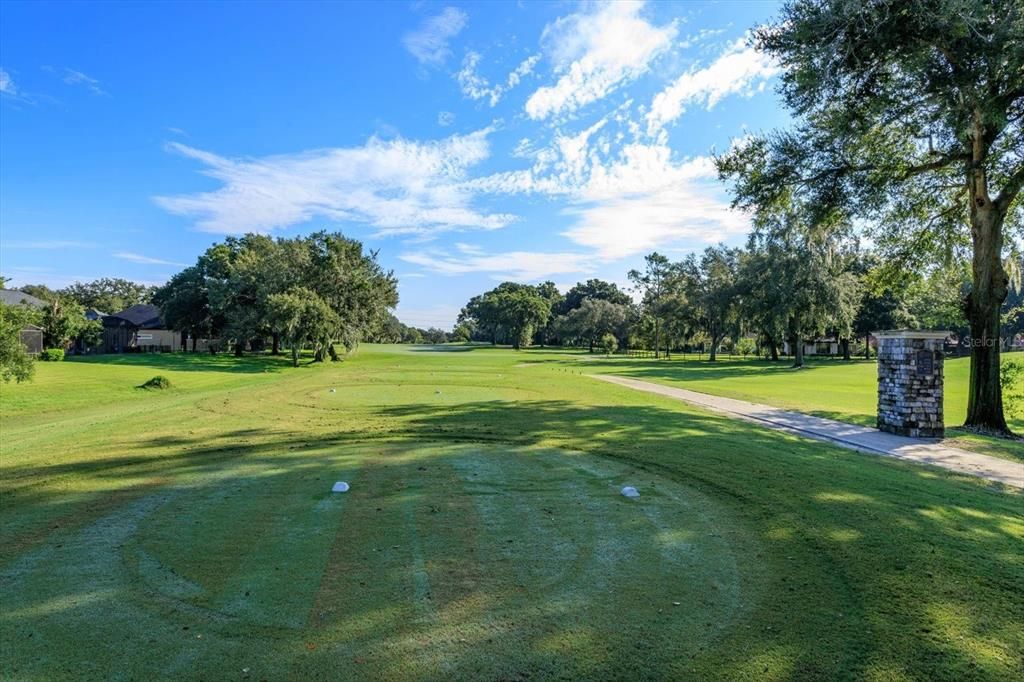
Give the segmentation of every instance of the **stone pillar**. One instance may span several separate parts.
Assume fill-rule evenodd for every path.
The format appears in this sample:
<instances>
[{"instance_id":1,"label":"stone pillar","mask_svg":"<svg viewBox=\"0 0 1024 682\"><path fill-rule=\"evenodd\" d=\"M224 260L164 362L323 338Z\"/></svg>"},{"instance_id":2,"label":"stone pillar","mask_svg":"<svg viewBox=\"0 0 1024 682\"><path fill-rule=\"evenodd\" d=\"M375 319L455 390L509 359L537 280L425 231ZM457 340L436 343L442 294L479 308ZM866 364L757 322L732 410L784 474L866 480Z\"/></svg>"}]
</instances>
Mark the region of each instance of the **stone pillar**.
<instances>
[{"instance_id":1,"label":"stone pillar","mask_svg":"<svg viewBox=\"0 0 1024 682\"><path fill-rule=\"evenodd\" d=\"M874 333L878 343L878 394L877 427L883 431L910 437L942 438L944 434L943 403L943 372L944 362L943 343L948 334L941 331L897 330Z\"/></svg>"}]
</instances>

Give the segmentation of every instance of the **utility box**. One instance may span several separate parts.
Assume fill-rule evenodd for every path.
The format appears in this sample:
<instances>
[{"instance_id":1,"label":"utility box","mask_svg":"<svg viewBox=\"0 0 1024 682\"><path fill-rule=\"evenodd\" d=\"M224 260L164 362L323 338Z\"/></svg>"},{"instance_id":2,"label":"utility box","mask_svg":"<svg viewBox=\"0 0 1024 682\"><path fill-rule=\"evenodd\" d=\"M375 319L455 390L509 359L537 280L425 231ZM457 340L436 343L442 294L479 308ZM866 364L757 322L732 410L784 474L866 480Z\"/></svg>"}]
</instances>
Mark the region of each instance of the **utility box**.
<instances>
[{"instance_id":1,"label":"utility box","mask_svg":"<svg viewBox=\"0 0 1024 682\"><path fill-rule=\"evenodd\" d=\"M877 429L904 436L930 438L944 438L943 394L944 382L944 341L948 334L943 331L893 330L874 333L878 343L878 392Z\"/></svg>"}]
</instances>

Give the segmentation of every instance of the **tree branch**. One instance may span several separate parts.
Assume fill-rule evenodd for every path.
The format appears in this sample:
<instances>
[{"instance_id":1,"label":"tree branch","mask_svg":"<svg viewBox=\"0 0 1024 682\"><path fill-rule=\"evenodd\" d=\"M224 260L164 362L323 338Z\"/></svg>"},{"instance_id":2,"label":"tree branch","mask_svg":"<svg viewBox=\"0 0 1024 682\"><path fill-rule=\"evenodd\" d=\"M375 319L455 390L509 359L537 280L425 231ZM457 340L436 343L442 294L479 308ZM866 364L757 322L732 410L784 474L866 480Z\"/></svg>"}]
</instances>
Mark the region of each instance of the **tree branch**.
<instances>
[{"instance_id":1,"label":"tree branch","mask_svg":"<svg viewBox=\"0 0 1024 682\"><path fill-rule=\"evenodd\" d=\"M799 184L807 186L814 183L830 175L839 176L860 172L879 171L885 171L896 173L897 167L890 168L873 164L866 164L857 166L850 165L828 168L810 177L800 179ZM907 167L900 170L899 179L904 180L929 171L938 170L958 161L965 161L970 159L969 155L964 153L958 153L945 156L930 162Z\"/></svg>"},{"instance_id":2,"label":"tree branch","mask_svg":"<svg viewBox=\"0 0 1024 682\"><path fill-rule=\"evenodd\" d=\"M1021 164L1009 178L999 195L995 199L994 203L998 211L1003 214L1008 210L1010 205L1024 186L1024 164Z\"/></svg>"}]
</instances>

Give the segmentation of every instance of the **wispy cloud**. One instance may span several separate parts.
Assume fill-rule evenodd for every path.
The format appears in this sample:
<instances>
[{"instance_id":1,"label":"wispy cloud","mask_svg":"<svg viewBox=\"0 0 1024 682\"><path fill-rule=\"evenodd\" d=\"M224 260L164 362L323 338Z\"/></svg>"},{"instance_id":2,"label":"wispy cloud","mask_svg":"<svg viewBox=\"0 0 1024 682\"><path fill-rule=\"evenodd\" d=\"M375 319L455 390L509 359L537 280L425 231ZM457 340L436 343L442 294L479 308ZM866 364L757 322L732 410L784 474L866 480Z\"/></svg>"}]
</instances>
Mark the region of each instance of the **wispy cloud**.
<instances>
[{"instance_id":1,"label":"wispy cloud","mask_svg":"<svg viewBox=\"0 0 1024 682\"><path fill-rule=\"evenodd\" d=\"M100 87L100 81L81 71L65 67L57 68L49 65L45 65L41 68L47 72L58 76L65 84L75 86L80 86L85 88L95 95L104 95L109 94Z\"/></svg>"},{"instance_id":2,"label":"wispy cloud","mask_svg":"<svg viewBox=\"0 0 1024 682\"><path fill-rule=\"evenodd\" d=\"M422 64L430 66L437 66L443 64L450 55L449 40L459 34L468 22L468 16L462 10L452 7L445 7L440 14L430 17L423 21L419 28L404 35L402 41L407 51L411 54Z\"/></svg>"},{"instance_id":3,"label":"wispy cloud","mask_svg":"<svg viewBox=\"0 0 1024 682\"><path fill-rule=\"evenodd\" d=\"M489 157L488 128L465 135L456 135L436 141L421 142L402 139L382 140L372 137L363 147L332 148L252 159L231 159L177 143L169 143L168 148L203 163L205 174L224 183L221 188L210 192L155 198L158 204L172 213L195 218L198 230L220 233L266 232L303 223L315 217L366 223L376 228L379 234L426 234L455 229L501 229L515 220L513 215L476 210L472 205L473 193L463 186L469 169Z\"/></svg>"},{"instance_id":4,"label":"wispy cloud","mask_svg":"<svg viewBox=\"0 0 1024 682\"><path fill-rule=\"evenodd\" d=\"M539 60L541 55L533 55L524 60L508 75L503 83L492 84L476 71L482 56L478 53L471 51L466 53L462 66L456 77L464 95L475 100L486 99L491 107L495 106L508 91L516 87L522 79L531 73Z\"/></svg>"},{"instance_id":5,"label":"wispy cloud","mask_svg":"<svg viewBox=\"0 0 1024 682\"><path fill-rule=\"evenodd\" d=\"M10 96L18 97L18 88L9 73L0 67L0 93Z\"/></svg>"},{"instance_id":6,"label":"wispy cloud","mask_svg":"<svg viewBox=\"0 0 1024 682\"><path fill-rule=\"evenodd\" d=\"M84 73L70 68L65 68L65 72L63 80L66 84L73 85L80 85L86 88L94 94L99 95L107 94L100 86L100 82Z\"/></svg>"},{"instance_id":7,"label":"wispy cloud","mask_svg":"<svg viewBox=\"0 0 1024 682\"><path fill-rule=\"evenodd\" d=\"M734 94L751 94L764 88L766 81L778 72L778 67L768 56L750 47L742 39L733 43L712 63L704 68L694 68L678 77L675 81L654 97L647 118L648 133L654 135L662 127L678 119L685 111L688 105L703 106L710 110L724 97Z\"/></svg>"},{"instance_id":8,"label":"wispy cloud","mask_svg":"<svg viewBox=\"0 0 1024 682\"><path fill-rule=\"evenodd\" d=\"M437 250L430 250L401 254L400 259L422 267L431 272L442 275L453 276L474 273L488 273L493 279L528 282L541 280L556 275L590 272L593 260L585 254L568 252L545 252L515 251L495 253L486 253L475 248L461 248L455 253Z\"/></svg>"},{"instance_id":9,"label":"wispy cloud","mask_svg":"<svg viewBox=\"0 0 1024 682\"><path fill-rule=\"evenodd\" d=\"M454 113L449 111L442 111L438 113L437 121L440 126L445 127L452 125L454 122L456 117Z\"/></svg>"},{"instance_id":10,"label":"wispy cloud","mask_svg":"<svg viewBox=\"0 0 1024 682\"><path fill-rule=\"evenodd\" d=\"M91 242L60 240L39 240L37 241L7 241L0 244L5 249L47 250L92 248L97 245Z\"/></svg>"},{"instance_id":11,"label":"wispy cloud","mask_svg":"<svg viewBox=\"0 0 1024 682\"><path fill-rule=\"evenodd\" d=\"M590 262L608 262L672 245L694 248L744 234L749 230L748 217L731 209L724 189L718 181L710 157L675 160L665 142L624 144L617 153L611 151L608 141L595 138L606 124L606 118L576 134L556 136L551 147L538 153L539 159L532 169L495 174L471 181L478 191L502 194L538 194L566 198L568 203L561 212L572 219L572 224L561 235L587 249Z\"/></svg>"},{"instance_id":12,"label":"wispy cloud","mask_svg":"<svg viewBox=\"0 0 1024 682\"><path fill-rule=\"evenodd\" d=\"M525 105L526 114L533 119L543 119L566 112L571 112L605 97L624 84L647 72L652 61L669 49L677 33L675 23L656 27L641 16L644 2L621 1L593 6L593 11L586 11L562 18L545 28L542 41L560 76L554 85L541 87L530 96Z\"/></svg>"},{"instance_id":13,"label":"wispy cloud","mask_svg":"<svg viewBox=\"0 0 1024 682\"><path fill-rule=\"evenodd\" d=\"M11 74L6 70L0 67L0 98L12 102L28 104L35 104L37 96L24 91L15 81Z\"/></svg>"},{"instance_id":14,"label":"wispy cloud","mask_svg":"<svg viewBox=\"0 0 1024 682\"><path fill-rule=\"evenodd\" d=\"M120 251L110 254L115 258L121 259L140 264L165 265L183 267L187 267L188 264L151 257L131 252Z\"/></svg>"}]
</instances>

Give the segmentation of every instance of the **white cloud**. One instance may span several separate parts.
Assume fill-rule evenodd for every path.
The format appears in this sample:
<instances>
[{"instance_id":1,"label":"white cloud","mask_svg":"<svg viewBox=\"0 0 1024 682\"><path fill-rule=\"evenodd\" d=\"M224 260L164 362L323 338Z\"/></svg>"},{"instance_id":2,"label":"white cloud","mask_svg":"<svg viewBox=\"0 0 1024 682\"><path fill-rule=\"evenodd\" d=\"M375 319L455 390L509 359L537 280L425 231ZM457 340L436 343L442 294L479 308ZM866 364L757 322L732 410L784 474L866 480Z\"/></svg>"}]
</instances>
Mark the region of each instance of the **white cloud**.
<instances>
[{"instance_id":1,"label":"white cloud","mask_svg":"<svg viewBox=\"0 0 1024 682\"><path fill-rule=\"evenodd\" d=\"M187 264L147 256L131 252L126 252L123 251L110 254L115 258L125 260L140 264L166 265L183 267L187 267Z\"/></svg>"},{"instance_id":2,"label":"white cloud","mask_svg":"<svg viewBox=\"0 0 1024 682\"><path fill-rule=\"evenodd\" d=\"M93 94L100 95L108 94L99 86L100 82L84 73L70 68L64 68L63 82L70 85L80 85L90 90Z\"/></svg>"},{"instance_id":3,"label":"white cloud","mask_svg":"<svg viewBox=\"0 0 1024 682\"><path fill-rule=\"evenodd\" d=\"M321 217L329 220L362 222L376 227L379 234L424 234L453 229L499 229L516 220L510 214L481 212L471 206L473 194L464 184L468 169L489 157L488 128L465 135L456 135L436 141L420 142L399 138L391 140L370 139L363 147L332 148L252 159L230 159L177 143L170 143L167 147L205 164L205 174L224 183L215 191L168 197L155 197L157 203L172 213L197 218L196 227L203 231L222 233L267 232Z\"/></svg>"},{"instance_id":4,"label":"white cloud","mask_svg":"<svg viewBox=\"0 0 1024 682\"><path fill-rule=\"evenodd\" d=\"M474 100L487 99L491 107L495 106L506 92L516 87L524 77L530 74L539 60L541 55L533 55L521 62L507 77L504 83L491 84L487 79L477 73L477 68L482 57L479 53L471 51L466 53L462 67L456 77L464 95Z\"/></svg>"},{"instance_id":5,"label":"white cloud","mask_svg":"<svg viewBox=\"0 0 1024 682\"><path fill-rule=\"evenodd\" d=\"M0 93L11 96L17 97L19 93L18 88L8 72L0 67Z\"/></svg>"},{"instance_id":6,"label":"white cloud","mask_svg":"<svg viewBox=\"0 0 1024 682\"><path fill-rule=\"evenodd\" d=\"M753 94L780 70L767 55L745 45L745 41L741 39L733 43L713 63L702 69L693 69L683 74L654 98L647 116L648 133L653 135L666 124L676 120L684 113L687 105L705 106L709 110L725 97L732 94Z\"/></svg>"},{"instance_id":7,"label":"white cloud","mask_svg":"<svg viewBox=\"0 0 1024 682\"><path fill-rule=\"evenodd\" d=\"M449 111L442 111L438 113L437 121L440 126L445 127L452 125L454 122L456 117L454 113Z\"/></svg>"},{"instance_id":8,"label":"white cloud","mask_svg":"<svg viewBox=\"0 0 1024 682\"><path fill-rule=\"evenodd\" d=\"M405 34L402 39L403 44L407 50L422 64L435 66L443 64L451 53L447 42L463 30L469 20L465 12L453 7L445 7L440 14L427 18L417 30Z\"/></svg>"},{"instance_id":9,"label":"white cloud","mask_svg":"<svg viewBox=\"0 0 1024 682\"><path fill-rule=\"evenodd\" d=\"M489 273L493 279L529 282L542 280L554 275L587 272L591 270L592 258L585 254L567 252L553 253L521 251L490 253L462 244L457 255L435 250L401 254L400 259L422 267L437 274L451 276L475 273Z\"/></svg>"},{"instance_id":10,"label":"white cloud","mask_svg":"<svg viewBox=\"0 0 1024 682\"><path fill-rule=\"evenodd\" d=\"M570 112L606 96L623 84L644 74L653 60L670 48L677 31L675 22L657 28L640 16L644 2L623 1L597 5L593 11L574 14L560 19L545 28L542 41L560 76L555 85L541 87L529 97L525 106L526 114L533 119L542 119L565 112Z\"/></svg>"},{"instance_id":11,"label":"white cloud","mask_svg":"<svg viewBox=\"0 0 1024 682\"><path fill-rule=\"evenodd\" d=\"M731 209L724 188L718 181L712 161L707 157L674 160L670 149L664 141L648 144L637 142L625 145L613 156L609 157L602 142L593 139L605 124L604 119L576 135L557 136L552 146L557 157L553 162L537 164L531 169L496 174L471 181L477 191L504 194L532 193L567 197L569 204L562 213L573 218L573 224L561 234L576 244L591 249L589 259L607 262L657 249L694 248L745 234L749 229L748 217Z\"/></svg>"}]
</instances>

